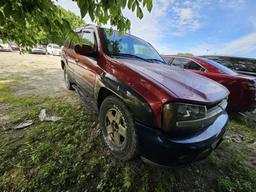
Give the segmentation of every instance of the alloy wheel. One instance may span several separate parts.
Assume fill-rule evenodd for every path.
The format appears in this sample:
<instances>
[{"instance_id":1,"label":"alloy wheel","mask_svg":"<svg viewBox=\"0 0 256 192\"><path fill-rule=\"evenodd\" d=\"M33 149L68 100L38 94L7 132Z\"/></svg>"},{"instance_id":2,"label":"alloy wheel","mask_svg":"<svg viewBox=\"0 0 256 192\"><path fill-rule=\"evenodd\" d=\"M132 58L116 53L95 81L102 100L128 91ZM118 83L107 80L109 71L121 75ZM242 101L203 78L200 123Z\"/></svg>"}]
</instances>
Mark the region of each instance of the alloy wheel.
<instances>
[{"instance_id":1,"label":"alloy wheel","mask_svg":"<svg viewBox=\"0 0 256 192\"><path fill-rule=\"evenodd\" d=\"M123 148L125 145L127 138L127 127L124 118L123 114L117 109L116 108L112 108L108 110L105 117L105 124L107 135L107 141L114 146L118 148Z\"/></svg>"}]
</instances>

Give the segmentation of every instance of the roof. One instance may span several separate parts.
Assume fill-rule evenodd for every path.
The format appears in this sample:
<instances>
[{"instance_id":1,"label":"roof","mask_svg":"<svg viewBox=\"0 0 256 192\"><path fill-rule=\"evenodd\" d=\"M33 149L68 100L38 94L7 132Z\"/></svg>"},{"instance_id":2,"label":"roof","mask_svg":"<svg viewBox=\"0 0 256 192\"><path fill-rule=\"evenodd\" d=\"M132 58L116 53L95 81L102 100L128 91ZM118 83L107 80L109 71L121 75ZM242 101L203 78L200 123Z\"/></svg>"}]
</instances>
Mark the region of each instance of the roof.
<instances>
[{"instance_id":1,"label":"roof","mask_svg":"<svg viewBox=\"0 0 256 192\"><path fill-rule=\"evenodd\" d=\"M255 60L256 58L243 57L233 56L229 56L225 55L227 56L223 55L203 55L199 57L216 57L229 58L245 59L250 59Z\"/></svg>"}]
</instances>

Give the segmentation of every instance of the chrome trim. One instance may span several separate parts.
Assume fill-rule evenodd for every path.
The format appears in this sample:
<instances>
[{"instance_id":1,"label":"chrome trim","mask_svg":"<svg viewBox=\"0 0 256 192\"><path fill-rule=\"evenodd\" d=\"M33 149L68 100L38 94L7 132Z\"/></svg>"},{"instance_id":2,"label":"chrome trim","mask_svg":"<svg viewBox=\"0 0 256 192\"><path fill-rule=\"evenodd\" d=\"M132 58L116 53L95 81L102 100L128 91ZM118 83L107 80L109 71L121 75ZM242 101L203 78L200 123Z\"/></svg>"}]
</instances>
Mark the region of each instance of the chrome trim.
<instances>
[{"instance_id":1,"label":"chrome trim","mask_svg":"<svg viewBox=\"0 0 256 192\"><path fill-rule=\"evenodd\" d=\"M216 106L210 109L208 109L206 117L200 119L194 120L184 121L180 121L176 122L176 127L179 128L195 128L204 127L209 125L215 121L219 115L221 115L225 110L228 104L226 99L223 100L223 101Z\"/></svg>"}]
</instances>

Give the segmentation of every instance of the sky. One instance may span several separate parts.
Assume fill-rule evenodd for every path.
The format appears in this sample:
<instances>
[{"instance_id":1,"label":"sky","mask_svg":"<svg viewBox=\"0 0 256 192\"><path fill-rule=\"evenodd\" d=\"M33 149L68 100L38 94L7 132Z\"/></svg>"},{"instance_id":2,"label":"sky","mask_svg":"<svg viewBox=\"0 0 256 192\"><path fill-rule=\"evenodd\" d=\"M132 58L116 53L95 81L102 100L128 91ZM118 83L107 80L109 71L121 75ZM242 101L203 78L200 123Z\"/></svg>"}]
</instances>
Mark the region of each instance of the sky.
<instances>
[{"instance_id":1,"label":"sky","mask_svg":"<svg viewBox=\"0 0 256 192\"><path fill-rule=\"evenodd\" d=\"M150 14L144 7L144 16L141 20L136 17L136 14L127 9L123 11L124 16L128 17L131 22L131 34L135 35L151 43L157 50L160 54L175 54L181 52L187 52L192 53L195 55L202 55L211 54L250 57L256 57L256 0L153 0L153 9ZM68 0L58 0L58 4L64 8L71 11L80 16L80 12L75 2ZM87 16L83 19L88 23L92 23L89 17Z\"/></svg>"}]
</instances>

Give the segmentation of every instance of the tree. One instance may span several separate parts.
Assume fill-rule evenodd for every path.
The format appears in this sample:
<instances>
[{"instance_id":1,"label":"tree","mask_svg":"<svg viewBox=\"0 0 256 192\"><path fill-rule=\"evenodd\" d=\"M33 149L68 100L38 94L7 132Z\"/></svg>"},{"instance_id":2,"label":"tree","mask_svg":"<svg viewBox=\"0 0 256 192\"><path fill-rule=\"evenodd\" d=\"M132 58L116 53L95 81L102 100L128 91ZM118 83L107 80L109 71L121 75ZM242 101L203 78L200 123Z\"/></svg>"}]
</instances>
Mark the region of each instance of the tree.
<instances>
[{"instance_id":1,"label":"tree","mask_svg":"<svg viewBox=\"0 0 256 192\"><path fill-rule=\"evenodd\" d=\"M193 56L193 54L191 53L177 53L177 55L182 56Z\"/></svg>"},{"instance_id":2,"label":"tree","mask_svg":"<svg viewBox=\"0 0 256 192\"><path fill-rule=\"evenodd\" d=\"M14 40L17 44L21 44L23 47L28 48L41 41L44 36L50 41L60 41L65 36L75 39L79 39L72 29L77 25L70 18L71 12L67 13L57 6L54 1L50 0L0 0L0 37L5 41L9 39ZM146 7L148 11L152 11L152 0L79 0L75 0L80 10L82 19L87 13L92 21L100 25L110 23L110 25L115 26L122 32L130 29L130 21L122 15L123 10L127 8L134 12L136 11L136 15L139 19L143 17L142 7Z\"/></svg>"}]
</instances>

